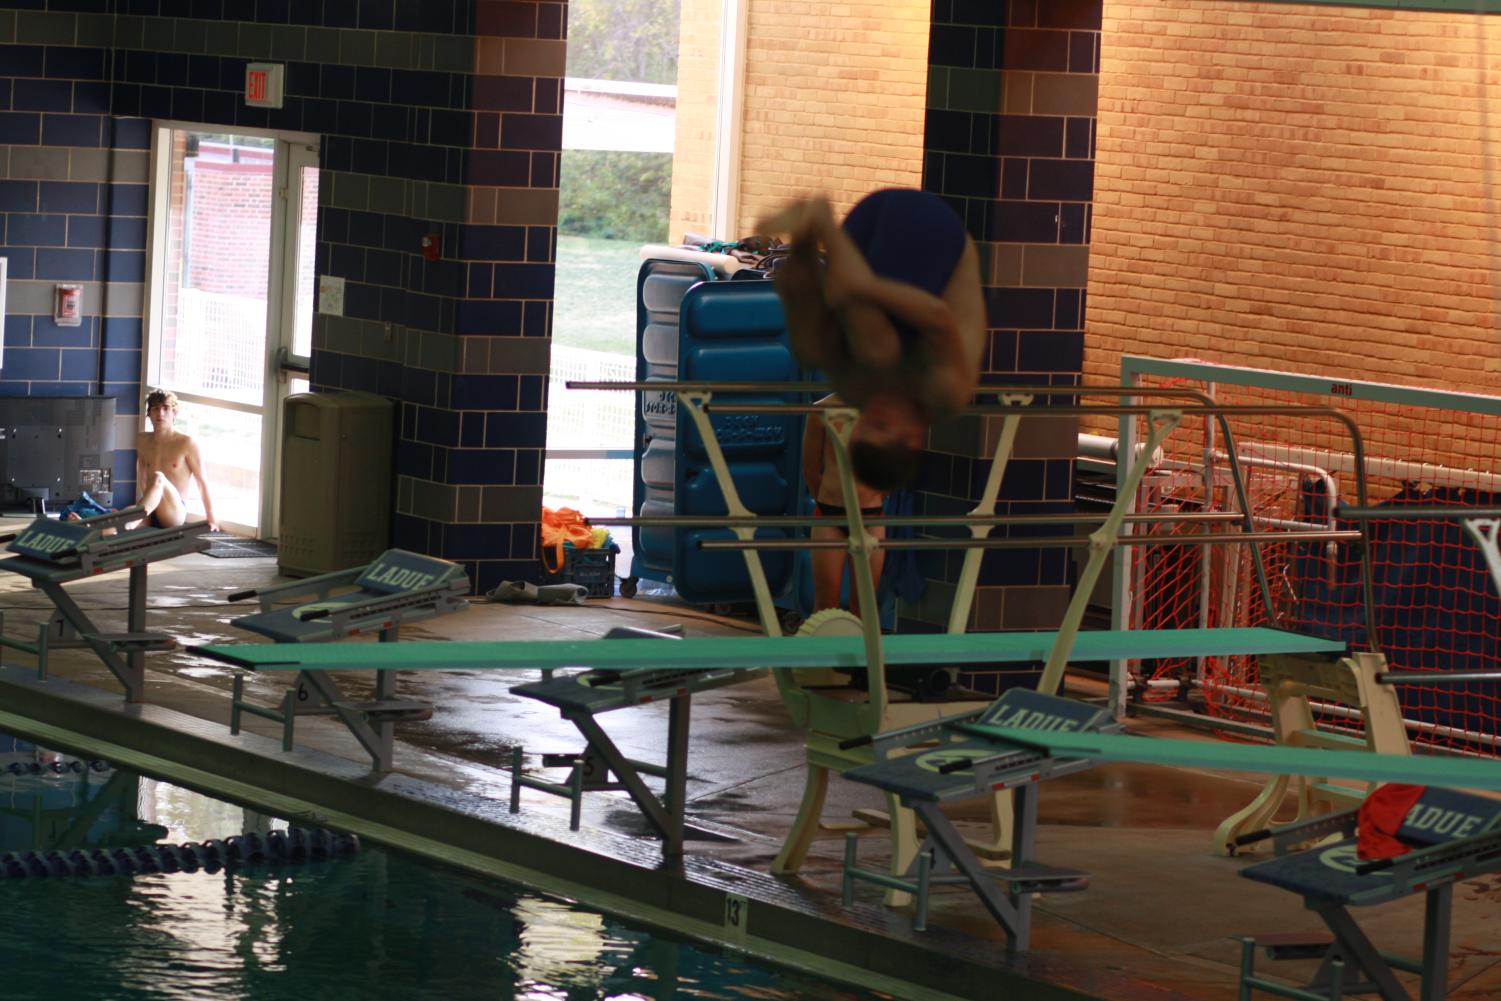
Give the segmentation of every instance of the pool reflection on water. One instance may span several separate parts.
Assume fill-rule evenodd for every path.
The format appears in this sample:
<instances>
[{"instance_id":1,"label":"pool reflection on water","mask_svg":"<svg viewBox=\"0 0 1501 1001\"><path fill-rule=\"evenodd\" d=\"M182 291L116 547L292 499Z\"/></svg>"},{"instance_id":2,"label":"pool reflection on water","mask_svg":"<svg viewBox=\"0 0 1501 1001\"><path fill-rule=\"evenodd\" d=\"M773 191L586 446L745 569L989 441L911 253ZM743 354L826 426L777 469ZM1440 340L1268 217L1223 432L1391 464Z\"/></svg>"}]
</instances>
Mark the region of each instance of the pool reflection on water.
<instances>
[{"instance_id":1,"label":"pool reflection on water","mask_svg":"<svg viewBox=\"0 0 1501 1001\"><path fill-rule=\"evenodd\" d=\"M369 846L351 857L223 871L125 876L0 879L1 1001L197 999L220 1001L327 1001L424 998L559 1001L658 1001L669 998L774 1001L873 1001L884 996L836 986L626 925L582 908ZM155 780L104 767L74 769L73 760L0 736L0 852L88 849L201 841L286 827L286 823Z\"/></svg>"}]
</instances>

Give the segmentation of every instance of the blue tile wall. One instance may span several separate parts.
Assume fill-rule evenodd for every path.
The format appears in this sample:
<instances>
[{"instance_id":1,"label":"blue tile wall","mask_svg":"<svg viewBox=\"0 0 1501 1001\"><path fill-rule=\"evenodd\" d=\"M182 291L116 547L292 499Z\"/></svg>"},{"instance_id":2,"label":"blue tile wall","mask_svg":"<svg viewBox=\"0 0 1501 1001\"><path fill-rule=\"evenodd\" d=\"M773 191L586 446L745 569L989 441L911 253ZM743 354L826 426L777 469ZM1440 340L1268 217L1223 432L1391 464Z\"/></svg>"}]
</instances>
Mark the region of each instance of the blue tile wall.
<instances>
[{"instance_id":1,"label":"blue tile wall","mask_svg":"<svg viewBox=\"0 0 1501 1001\"><path fill-rule=\"evenodd\" d=\"M126 299L144 278L144 196L124 198L121 209L140 211L134 227L120 219L119 240L112 240L113 187L102 170L112 151L139 149L144 128L116 127L109 117L108 51L103 48L45 44L0 45L0 147L0 160L9 170L0 180L0 255L7 258L11 283L5 330L5 353L0 366L0 393L42 395L101 393L116 396L117 413L132 415L137 409L140 363L139 318L121 350L105 350L118 327L108 326L100 314L107 281ZM62 281L83 283L83 322L76 327L58 326L51 317L52 283ZM105 0L54 1L20 6L35 10L105 13ZM124 501L133 495L134 455L115 457Z\"/></svg>"},{"instance_id":2,"label":"blue tile wall","mask_svg":"<svg viewBox=\"0 0 1501 1001\"><path fill-rule=\"evenodd\" d=\"M924 150L924 186L948 200L992 259L1019 262L1029 246L1060 248L1087 244L1093 187L1094 109L1072 107L1067 115L1030 113L1031 100L1008 105L1005 98L1013 85L1030 94L1034 74L1097 73L1102 0L934 0L929 45L930 81ZM1019 263L993 272L998 284L984 290L990 327L981 381L989 385L1077 380L1081 372L1086 302L1082 287L1049 287L1026 283ZM991 610L977 617L979 628L1050 626L1040 591L1067 592L1069 559L1062 550L1009 550L988 554L982 562L980 587L997 592L976 603ZM929 452L919 487L925 511L967 511L979 497L990 462L978 432L955 453ZM1071 502L1072 455L1012 460L1002 490L1002 510L1036 511ZM955 554L922 560L923 572L936 580L955 581L961 557ZM904 620L904 629L931 625Z\"/></svg>"},{"instance_id":3,"label":"blue tile wall","mask_svg":"<svg viewBox=\"0 0 1501 1001\"><path fill-rule=\"evenodd\" d=\"M466 182L556 185L561 80L473 75L474 35L562 39L565 2L544 0L482 5L473 0L351 0L342 3L287 0L31 0L9 7L114 16L117 49L50 44L59 33L42 13L0 49L0 146L35 150L23 162L41 165L29 175L0 176L0 244L13 280L38 284L21 297L38 309L53 280L139 288L144 278L148 188L138 180L79 172L86 151L148 151L152 118L311 132L321 136L326 196L347 178L349 195L322 199L317 257L321 270L347 277L347 317L373 332L397 330L414 345L392 358L390 348L345 337L316 347L312 374L316 388L383 391L426 414L409 428L429 440L426 462L405 461L421 478L445 485L540 485L539 456L545 437L543 378L510 376L503 391L426 367L427 338L465 333L547 335L550 312L552 278L551 227L467 226ZM138 317L100 319L98 296L85 296L86 326L69 331L35 314L5 326L9 350L0 374L0 392L49 392L81 381L118 396L117 413L137 411L143 334ZM273 56L288 65L288 98L282 110L247 109L239 99L250 41L284 45L278 26L361 30L344 36L335 60ZM461 538L466 560L507 566L534 545L534 524L507 525ZM519 404L533 408L531 419L513 423L506 449L486 444L487 415ZM440 554L449 539L441 524L399 524L397 532ZM476 132L471 100L478 90L493 140L471 159ZM445 259L431 264L420 257L420 240L435 234ZM456 36L414 45L391 31ZM152 39L174 36L181 51L162 51ZM127 487L132 463L121 461L116 472Z\"/></svg>"}]
</instances>

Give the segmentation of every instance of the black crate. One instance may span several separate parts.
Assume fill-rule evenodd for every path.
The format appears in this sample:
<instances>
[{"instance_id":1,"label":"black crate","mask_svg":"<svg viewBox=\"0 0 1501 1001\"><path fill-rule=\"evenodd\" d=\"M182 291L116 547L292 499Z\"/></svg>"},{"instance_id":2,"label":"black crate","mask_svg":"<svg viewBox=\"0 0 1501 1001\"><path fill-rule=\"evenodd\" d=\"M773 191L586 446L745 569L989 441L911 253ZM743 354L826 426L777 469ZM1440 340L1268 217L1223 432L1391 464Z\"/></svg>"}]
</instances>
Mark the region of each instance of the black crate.
<instances>
[{"instance_id":1,"label":"black crate","mask_svg":"<svg viewBox=\"0 0 1501 1001\"><path fill-rule=\"evenodd\" d=\"M608 598L614 596L616 583L615 564L619 547L613 544L609 547L582 549L565 547L563 567L559 573L550 575L547 583L571 583L583 585L589 598Z\"/></svg>"}]
</instances>

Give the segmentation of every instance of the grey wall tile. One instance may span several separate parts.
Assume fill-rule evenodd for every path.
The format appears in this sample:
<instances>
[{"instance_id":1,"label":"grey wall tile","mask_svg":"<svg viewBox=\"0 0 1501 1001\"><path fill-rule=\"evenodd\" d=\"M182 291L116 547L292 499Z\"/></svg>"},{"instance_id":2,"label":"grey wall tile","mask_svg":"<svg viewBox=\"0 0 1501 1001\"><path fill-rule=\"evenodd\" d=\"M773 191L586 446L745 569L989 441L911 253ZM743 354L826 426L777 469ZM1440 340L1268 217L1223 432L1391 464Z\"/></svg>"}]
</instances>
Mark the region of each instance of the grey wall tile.
<instances>
[{"instance_id":1,"label":"grey wall tile","mask_svg":"<svg viewBox=\"0 0 1501 1001\"><path fill-rule=\"evenodd\" d=\"M375 60L375 45L376 33L371 31L347 29L341 31L338 58L339 63L353 65L373 65Z\"/></svg>"},{"instance_id":2,"label":"grey wall tile","mask_svg":"<svg viewBox=\"0 0 1501 1001\"><path fill-rule=\"evenodd\" d=\"M271 58L278 61L303 61L308 51L306 28L299 26L277 26L273 28Z\"/></svg>"},{"instance_id":3,"label":"grey wall tile","mask_svg":"<svg viewBox=\"0 0 1501 1001\"><path fill-rule=\"evenodd\" d=\"M320 62L335 62L339 48L340 29L317 27L308 27L306 31L305 47L307 53L311 54L314 60Z\"/></svg>"},{"instance_id":4,"label":"grey wall tile","mask_svg":"<svg viewBox=\"0 0 1501 1001\"><path fill-rule=\"evenodd\" d=\"M1036 73L1034 79L1032 113L1042 115L1056 115L1094 117L1098 112L1098 77L1092 74Z\"/></svg>"},{"instance_id":5,"label":"grey wall tile","mask_svg":"<svg viewBox=\"0 0 1501 1001\"><path fill-rule=\"evenodd\" d=\"M393 212L397 211L408 212L411 208L409 189L412 183L400 178L371 175L369 181L368 204L381 207L382 211Z\"/></svg>"},{"instance_id":6,"label":"grey wall tile","mask_svg":"<svg viewBox=\"0 0 1501 1001\"><path fill-rule=\"evenodd\" d=\"M492 339L490 354L490 374L548 374L550 370L550 351L551 343L549 339L532 337L500 337Z\"/></svg>"},{"instance_id":7,"label":"grey wall tile","mask_svg":"<svg viewBox=\"0 0 1501 1001\"><path fill-rule=\"evenodd\" d=\"M323 176L324 183L328 183L331 187L329 202L333 207L361 210L366 210L370 204L370 180L368 175L339 172L325 172Z\"/></svg>"},{"instance_id":8,"label":"grey wall tile","mask_svg":"<svg viewBox=\"0 0 1501 1001\"><path fill-rule=\"evenodd\" d=\"M411 509L405 513L446 523L453 522L457 513L457 492L455 487L424 480L414 480L411 504Z\"/></svg>"},{"instance_id":9,"label":"grey wall tile","mask_svg":"<svg viewBox=\"0 0 1501 1001\"><path fill-rule=\"evenodd\" d=\"M177 52L191 54L203 54L208 52L208 32L209 22L193 19L174 19L173 44Z\"/></svg>"},{"instance_id":10,"label":"grey wall tile","mask_svg":"<svg viewBox=\"0 0 1501 1001\"><path fill-rule=\"evenodd\" d=\"M481 504L484 488L475 486L460 486L458 489L456 519L459 523L476 523L480 521Z\"/></svg>"},{"instance_id":11,"label":"grey wall tile","mask_svg":"<svg viewBox=\"0 0 1501 1001\"><path fill-rule=\"evenodd\" d=\"M475 43L473 38L462 36L437 36L433 39L434 45L434 59L432 68L442 71L465 73L472 73L474 69Z\"/></svg>"},{"instance_id":12,"label":"grey wall tile","mask_svg":"<svg viewBox=\"0 0 1501 1001\"><path fill-rule=\"evenodd\" d=\"M104 181L110 178L110 155L108 150L75 148L70 151L70 166L68 178L77 181Z\"/></svg>"},{"instance_id":13,"label":"grey wall tile","mask_svg":"<svg viewBox=\"0 0 1501 1001\"><path fill-rule=\"evenodd\" d=\"M263 60L271 58L273 33L271 26L243 23L239 27L239 32L236 53L243 58Z\"/></svg>"},{"instance_id":14,"label":"grey wall tile","mask_svg":"<svg viewBox=\"0 0 1501 1001\"><path fill-rule=\"evenodd\" d=\"M33 147L15 147L11 149L10 165L8 178L15 180L38 179L60 180L67 177L69 170L69 148Z\"/></svg>"},{"instance_id":15,"label":"grey wall tile","mask_svg":"<svg viewBox=\"0 0 1501 1001\"><path fill-rule=\"evenodd\" d=\"M416 37L410 34L402 32L381 32L376 39L375 64L382 67L401 69L415 68Z\"/></svg>"},{"instance_id":16,"label":"grey wall tile","mask_svg":"<svg viewBox=\"0 0 1501 1001\"><path fill-rule=\"evenodd\" d=\"M464 223L467 219L469 190L464 186L433 183L427 186L426 218L439 221Z\"/></svg>"},{"instance_id":17,"label":"grey wall tile","mask_svg":"<svg viewBox=\"0 0 1501 1001\"><path fill-rule=\"evenodd\" d=\"M1089 246L1057 246L1039 245L1026 245L1023 252L1022 284L1026 286L1061 288L1082 288L1088 285Z\"/></svg>"},{"instance_id":18,"label":"grey wall tile","mask_svg":"<svg viewBox=\"0 0 1501 1001\"><path fill-rule=\"evenodd\" d=\"M1070 589L1066 586L1041 586L1031 587L1020 586L1007 589L1001 626L1007 629L1046 629L1057 628L1070 599Z\"/></svg>"},{"instance_id":19,"label":"grey wall tile","mask_svg":"<svg viewBox=\"0 0 1501 1001\"><path fill-rule=\"evenodd\" d=\"M415 69L434 69L436 64L436 47L437 41L436 36L428 35L421 35L415 37L413 60Z\"/></svg>"},{"instance_id":20,"label":"grey wall tile","mask_svg":"<svg viewBox=\"0 0 1501 1001\"><path fill-rule=\"evenodd\" d=\"M48 282L11 279L8 284L7 301L7 313L11 315L44 314L50 315L52 310L53 282Z\"/></svg>"},{"instance_id":21,"label":"grey wall tile","mask_svg":"<svg viewBox=\"0 0 1501 1001\"><path fill-rule=\"evenodd\" d=\"M145 289L143 283L107 283L103 289L104 298L101 304L101 314L111 317L133 317L138 318L143 315Z\"/></svg>"},{"instance_id":22,"label":"grey wall tile","mask_svg":"<svg viewBox=\"0 0 1501 1001\"><path fill-rule=\"evenodd\" d=\"M150 164L150 155L147 151L117 150L113 152L110 180L121 183L144 183L149 180Z\"/></svg>"},{"instance_id":23,"label":"grey wall tile","mask_svg":"<svg viewBox=\"0 0 1501 1001\"><path fill-rule=\"evenodd\" d=\"M1013 452L1017 458L1076 458L1078 450L1079 419L1075 417L1054 417L1050 418L1028 418L1023 421L1018 433Z\"/></svg>"},{"instance_id":24,"label":"grey wall tile","mask_svg":"<svg viewBox=\"0 0 1501 1001\"><path fill-rule=\"evenodd\" d=\"M420 368L443 372L452 372L457 369L460 355L460 347L455 336L433 333L424 333L420 339L418 362Z\"/></svg>"},{"instance_id":25,"label":"grey wall tile","mask_svg":"<svg viewBox=\"0 0 1501 1001\"><path fill-rule=\"evenodd\" d=\"M77 24L76 43L81 46L103 48L111 47L114 43L114 17L104 14L79 14Z\"/></svg>"},{"instance_id":26,"label":"grey wall tile","mask_svg":"<svg viewBox=\"0 0 1501 1001\"><path fill-rule=\"evenodd\" d=\"M541 505L541 486L485 486L483 490L480 521L491 523L502 522L533 523L538 521Z\"/></svg>"},{"instance_id":27,"label":"grey wall tile","mask_svg":"<svg viewBox=\"0 0 1501 1001\"><path fill-rule=\"evenodd\" d=\"M73 45L77 35L77 18L75 14L43 11L18 11L15 41L20 44L34 44Z\"/></svg>"},{"instance_id":28,"label":"grey wall tile","mask_svg":"<svg viewBox=\"0 0 1501 1001\"><path fill-rule=\"evenodd\" d=\"M145 28L145 19L137 16L120 16L115 20L114 45L117 49L138 50L144 48Z\"/></svg>"},{"instance_id":29,"label":"grey wall tile","mask_svg":"<svg viewBox=\"0 0 1501 1001\"><path fill-rule=\"evenodd\" d=\"M222 56L234 56L238 53L240 24L234 22L218 22L208 24L206 47L207 54Z\"/></svg>"}]
</instances>

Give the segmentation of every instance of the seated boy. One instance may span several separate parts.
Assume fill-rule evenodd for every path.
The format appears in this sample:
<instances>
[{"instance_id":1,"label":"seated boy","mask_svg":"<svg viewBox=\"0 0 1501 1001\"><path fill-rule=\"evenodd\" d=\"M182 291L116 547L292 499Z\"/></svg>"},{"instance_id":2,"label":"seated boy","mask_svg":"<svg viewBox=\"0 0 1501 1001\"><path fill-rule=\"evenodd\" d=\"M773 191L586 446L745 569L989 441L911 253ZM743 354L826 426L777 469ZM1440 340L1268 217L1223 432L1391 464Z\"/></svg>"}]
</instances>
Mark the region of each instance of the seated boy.
<instances>
[{"instance_id":1,"label":"seated boy","mask_svg":"<svg viewBox=\"0 0 1501 1001\"><path fill-rule=\"evenodd\" d=\"M137 502L146 512L145 522L151 527L167 528L179 526L187 520L188 512L184 498L190 482L196 482L211 530L218 530L218 525L203 470L203 463L198 443L185 433L176 430L175 423L179 405L176 395L170 391L154 390L146 399L147 416L152 426L152 431L137 433Z\"/></svg>"},{"instance_id":2,"label":"seated boy","mask_svg":"<svg viewBox=\"0 0 1501 1001\"><path fill-rule=\"evenodd\" d=\"M897 489L915 478L928 426L933 420L956 412L973 399L986 337L986 315L980 281L978 252L958 216L937 196L910 189L882 189L863 198L837 226L826 198L818 196L793 204L760 225L761 233L788 233L792 246L776 277L794 353L804 365L824 371L839 397L862 410L851 440L851 457L859 480L878 490Z\"/></svg>"}]
</instances>

